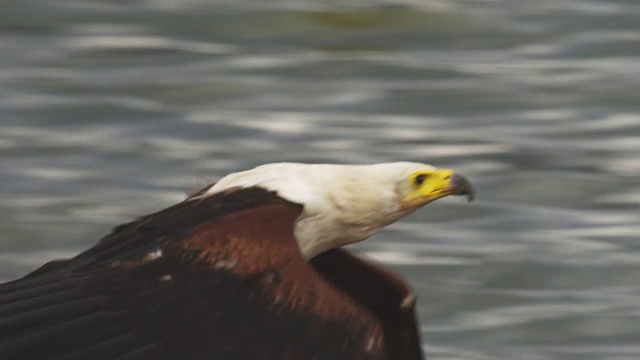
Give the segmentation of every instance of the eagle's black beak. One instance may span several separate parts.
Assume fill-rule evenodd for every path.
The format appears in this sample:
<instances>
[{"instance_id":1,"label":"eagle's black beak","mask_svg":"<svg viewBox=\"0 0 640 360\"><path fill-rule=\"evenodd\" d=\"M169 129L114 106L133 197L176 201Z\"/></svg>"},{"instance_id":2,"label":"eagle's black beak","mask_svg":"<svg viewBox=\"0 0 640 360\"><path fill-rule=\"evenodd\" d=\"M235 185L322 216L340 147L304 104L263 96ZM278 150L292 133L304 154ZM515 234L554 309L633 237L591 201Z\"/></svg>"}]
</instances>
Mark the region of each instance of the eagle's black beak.
<instances>
[{"instance_id":1,"label":"eagle's black beak","mask_svg":"<svg viewBox=\"0 0 640 360\"><path fill-rule=\"evenodd\" d=\"M464 177L458 174L454 174L451 180L450 193L452 195L466 195L468 202L474 201L475 196L475 191L473 187L469 181Z\"/></svg>"}]
</instances>

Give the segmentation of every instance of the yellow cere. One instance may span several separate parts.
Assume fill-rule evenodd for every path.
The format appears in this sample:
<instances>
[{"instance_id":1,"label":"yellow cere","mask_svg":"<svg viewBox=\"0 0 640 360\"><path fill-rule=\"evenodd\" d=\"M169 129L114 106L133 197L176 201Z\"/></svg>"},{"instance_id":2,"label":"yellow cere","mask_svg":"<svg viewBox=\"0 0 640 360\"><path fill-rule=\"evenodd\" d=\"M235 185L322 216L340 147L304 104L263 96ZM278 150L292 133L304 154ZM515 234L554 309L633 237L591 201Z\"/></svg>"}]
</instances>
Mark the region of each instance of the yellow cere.
<instances>
[{"instance_id":1,"label":"yellow cere","mask_svg":"<svg viewBox=\"0 0 640 360\"><path fill-rule=\"evenodd\" d=\"M409 178L412 189L406 196L403 202L403 207L407 208L419 207L424 205L439 198L449 195L452 186L451 181L455 172L450 169L436 169L434 170L420 170L413 173Z\"/></svg>"},{"instance_id":2,"label":"yellow cere","mask_svg":"<svg viewBox=\"0 0 640 360\"><path fill-rule=\"evenodd\" d=\"M443 190L448 190L451 185L450 181L454 173L454 171L450 169L435 169L437 170L422 171L418 171L412 174L411 178L415 187L420 189L421 193L426 196L431 195Z\"/></svg>"}]
</instances>

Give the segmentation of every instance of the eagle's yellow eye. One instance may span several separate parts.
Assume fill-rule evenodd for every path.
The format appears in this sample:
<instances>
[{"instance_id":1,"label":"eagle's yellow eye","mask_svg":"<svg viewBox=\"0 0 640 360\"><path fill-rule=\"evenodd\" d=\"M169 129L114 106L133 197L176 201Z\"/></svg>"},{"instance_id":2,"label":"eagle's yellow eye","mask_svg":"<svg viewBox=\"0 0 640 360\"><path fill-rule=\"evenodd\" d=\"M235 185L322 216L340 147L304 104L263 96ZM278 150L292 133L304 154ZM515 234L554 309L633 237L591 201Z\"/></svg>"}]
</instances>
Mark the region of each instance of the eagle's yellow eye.
<instances>
[{"instance_id":1,"label":"eagle's yellow eye","mask_svg":"<svg viewBox=\"0 0 640 360\"><path fill-rule=\"evenodd\" d=\"M422 185L426 180L427 178L427 174L419 174L415 176L413 180L414 185L418 187Z\"/></svg>"}]
</instances>

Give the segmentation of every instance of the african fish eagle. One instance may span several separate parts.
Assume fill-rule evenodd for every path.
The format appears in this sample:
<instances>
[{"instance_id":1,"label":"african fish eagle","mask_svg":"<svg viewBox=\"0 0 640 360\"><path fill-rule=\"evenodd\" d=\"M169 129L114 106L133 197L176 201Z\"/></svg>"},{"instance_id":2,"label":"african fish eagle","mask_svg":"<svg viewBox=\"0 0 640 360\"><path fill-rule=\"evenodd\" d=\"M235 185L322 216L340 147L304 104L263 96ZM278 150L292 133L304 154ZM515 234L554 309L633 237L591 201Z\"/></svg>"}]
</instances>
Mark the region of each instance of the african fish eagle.
<instances>
[{"instance_id":1,"label":"african fish eagle","mask_svg":"<svg viewBox=\"0 0 640 360\"><path fill-rule=\"evenodd\" d=\"M122 360L145 359L258 359L289 360L314 359L392 359L397 360L422 359L422 350L414 313L415 296L403 278L340 247L366 239L385 226L435 200L450 195L466 195L471 200L474 192L469 182L451 170L418 163L401 162L366 165L275 163L228 175L177 204L118 227L91 248L70 259L50 262L20 279L0 285L0 359L117 359Z\"/></svg>"}]
</instances>

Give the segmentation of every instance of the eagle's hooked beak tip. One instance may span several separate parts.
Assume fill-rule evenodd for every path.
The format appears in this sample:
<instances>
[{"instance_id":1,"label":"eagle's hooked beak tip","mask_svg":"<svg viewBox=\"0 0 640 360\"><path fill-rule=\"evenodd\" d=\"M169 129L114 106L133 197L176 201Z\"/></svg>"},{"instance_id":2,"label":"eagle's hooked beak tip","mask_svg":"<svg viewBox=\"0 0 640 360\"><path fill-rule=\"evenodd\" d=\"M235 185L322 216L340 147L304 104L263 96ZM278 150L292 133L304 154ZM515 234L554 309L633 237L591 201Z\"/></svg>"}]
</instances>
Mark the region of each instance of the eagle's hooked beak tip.
<instances>
[{"instance_id":1,"label":"eagle's hooked beak tip","mask_svg":"<svg viewBox=\"0 0 640 360\"><path fill-rule=\"evenodd\" d=\"M474 201L475 197L475 191L471 183L464 177L458 174L454 174L452 180L451 178L451 183L452 195L466 195L468 202Z\"/></svg>"}]
</instances>

